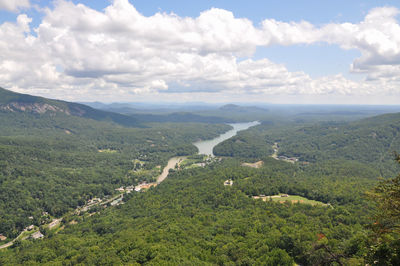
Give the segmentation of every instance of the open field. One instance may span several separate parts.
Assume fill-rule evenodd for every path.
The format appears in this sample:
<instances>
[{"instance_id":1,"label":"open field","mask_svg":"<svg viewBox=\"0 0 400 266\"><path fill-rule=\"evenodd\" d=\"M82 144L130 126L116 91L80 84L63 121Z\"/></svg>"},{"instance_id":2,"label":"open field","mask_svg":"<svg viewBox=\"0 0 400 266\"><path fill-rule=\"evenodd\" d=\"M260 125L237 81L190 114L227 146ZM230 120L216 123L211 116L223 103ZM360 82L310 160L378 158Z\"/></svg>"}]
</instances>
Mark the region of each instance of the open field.
<instances>
[{"instance_id":1,"label":"open field","mask_svg":"<svg viewBox=\"0 0 400 266\"><path fill-rule=\"evenodd\" d=\"M283 202L299 203L313 205L313 206L317 205L324 206L328 206L325 203L313 200L308 199L304 197L295 195L291 195L283 196L286 194L279 194L281 195L265 196L253 196L254 199L262 199L263 201L272 200L278 202L285 203Z\"/></svg>"},{"instance_id":2,"label":"open field","mask_svg":"<svg viewBox=\"0 0 400 266\"><path fill-rule=\"evenodd\" d=\"M251 163L242 163L242 166L250 167L255 168L261 168L263 165L264 164L263 161L257 161L259 162Z\"/></svg>"}]
</instances>

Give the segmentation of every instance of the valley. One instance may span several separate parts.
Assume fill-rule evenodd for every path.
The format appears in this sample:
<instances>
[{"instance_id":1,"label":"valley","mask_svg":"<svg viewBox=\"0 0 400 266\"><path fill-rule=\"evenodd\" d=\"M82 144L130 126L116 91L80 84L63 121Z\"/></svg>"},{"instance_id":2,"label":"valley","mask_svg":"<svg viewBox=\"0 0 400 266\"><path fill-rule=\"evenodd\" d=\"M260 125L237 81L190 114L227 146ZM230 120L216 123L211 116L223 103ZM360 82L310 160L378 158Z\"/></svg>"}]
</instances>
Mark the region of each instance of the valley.
<instances>
[{"instance_id":1,"label":"valley","mask_svg":"<svg viewBox=\"0 0 400 266\"><path fill-rule=\"evenodd\" d=\"M366 197L380 182L378 178L394 177L398 170L390 152L400 149L400 141L397 133L400 119L398 114L388 114L351 121L345 115L334 120L315 119L293 120L291 115L283 118L285 113L252 108L248 114L245 107L227 106L213 113L196 111L196 116L185 116L194 121L170 122L174 115L164 117L164 121L141 122L130 126L124 122L132 119L123 114L118 114L122 120L99 120L75 115L49 106L60 103L38 98L37 109L43 100L49 105L44 113L37 113L35 109L3 109L0 113L0 209L0 234L8 238L0 242L0 265L80 263L92 265L137 263L150 265L173 264L223 265L233 263L239 265L263 264L267 261L284 265L357 264L379 258L381 253L366 253L367 249L376 244L373 240L374 206L373 199ZM23 103L27 98L7 92L10 97ZM396 246L391 243L385 254L396 254ZM232 123L232 121L254 121L254 115L259 122ZM101 112L107 117L118 117L114 115ZM215 124L216 117L224 122ZM95 108L91 113L98 118Z\"/></svg>"},{"instance_id":2,"label":"valley","mask_svg":"<svg viewBox=\"0 0 400 266\"><path fill-rule=\"evenodd\" d=\"M201 266L400 266L400 1L391 0L315 1L160 1L110 0L87 1L77 0L0 0L0 266L68 265Z\"/></svg>"}]
</instances>

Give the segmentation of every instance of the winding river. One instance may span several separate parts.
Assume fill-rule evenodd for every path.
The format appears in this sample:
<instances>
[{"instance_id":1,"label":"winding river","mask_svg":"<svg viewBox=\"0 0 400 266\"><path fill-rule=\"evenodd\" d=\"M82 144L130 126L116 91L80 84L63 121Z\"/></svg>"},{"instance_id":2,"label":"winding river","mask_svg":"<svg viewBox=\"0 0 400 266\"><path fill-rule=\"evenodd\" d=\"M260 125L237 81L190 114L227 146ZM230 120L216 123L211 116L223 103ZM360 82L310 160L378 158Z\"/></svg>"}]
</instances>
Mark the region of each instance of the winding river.
<instances>
[{"instance_id":1,"label":"winding river","mask_svg":"<svg viewBox=\"0 0 400 266\"><path fill-rule=\"evenodd\" d=\"M200 141L193 143L199 150L199 154L203 154L207 155L214 156L213 152L213 148L218 144L236 135L238 132L260 124L257 120L252 122L244 123L235 123L229 124L234 128L230 130L211 140ZM185 156L176 157L170 158L167 164L164 168L161 174L157 177L157 181L148 185L157 185L164 181L167 177L170 169L172 169L186 158ZM21 237L24 232L22 232L19 236L13 240L3 245L0 245L0 249L6 248L13 245L16 240ZM115 196L110 202L116 198ZM123 194L121 198L122 200ZM61 220L57 220L58 222Z\"/></svg>"},{"instance_id":2,"label":"winding river","mask_svg":"<svg viewBox=\"0 0 400 266\"><path fill-rule=\"evenodd\" d=\"M213 139L209 140L200 141L193 143L198 149L199 150L199 154L203 154L207 155L214 156L213 152L213 148L218 144L234 136L240 131L245 130L253 126L259 125L261 123L259 121L255 121L251 122L241 123L236 123L228 124L234 128L230 130Z\"/></svg>"},{"instance_id":3,"label":"winding river","mask_svg":"<svg viewBox=\"0 0 400 266\"><path fill-rule=\"evenodd\" d=\"M234 123L228 124L234 128L224 133L213 139L209 140L200 141L193 143L199 150L199 154L203 154L207 155L214 156L213 152L213 148L218 144L236 135L238 132L260 124L257 120L252 122L242 123ZM157 177L157 182L154 184L159 184L164 181L167 177L170 169L172 169L186 158L185 156L180 156L178 157L174 157L169 160L167 164L164 168L162 173Z\"/></svg>"}]
</instances>

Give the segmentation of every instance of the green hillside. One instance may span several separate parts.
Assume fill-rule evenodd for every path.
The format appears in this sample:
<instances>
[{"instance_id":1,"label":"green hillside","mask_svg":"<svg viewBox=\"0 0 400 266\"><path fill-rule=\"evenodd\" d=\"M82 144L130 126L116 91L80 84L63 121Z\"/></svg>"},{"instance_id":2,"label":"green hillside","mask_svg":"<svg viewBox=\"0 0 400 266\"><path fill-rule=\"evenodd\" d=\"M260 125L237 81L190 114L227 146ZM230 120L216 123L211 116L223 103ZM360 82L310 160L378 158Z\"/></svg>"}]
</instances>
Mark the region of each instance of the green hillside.
<instances>
[{"instance_id":1,"label":"green hillside","mask_svg":"<svg viewBox=\"0 0 400 266\"><path fill-rule=\"evenodd\" d=\"M0 110L0 233L10 238L17 236L24 228L32 223L38 225L46 218L41 215L46 212L53 217L58 217L85 203L91 198L109 196L115 193L115 188L137 184L143 181L153 181L171 156L195 154L196 149L191 143L197 139L212 138L229 129L228 125L193 123L178 123L146 124L145 128L123 127L115 122L99 121L87 117L92 111L95 116L104 118L113 117L114 114L87 108L86 116L75 116L62 111L47 111L41 114L31 110ZM6 100L2 98L2 107L6 103L45 103L66 110L84 106L32 96L15 94L2 90L3 95L7 96ZM135 159L142 162L140 168L143 170L139 176L135 171ZM107 150L114 152L101 152Z\"/></svg>"},{"instance_id":2,"label":"green hillside","mask_svg":"<svg viewBox=\"0 0 400 266\"><path fill-rule=\"evenodd\" d=\"M16 93L0 88L0 111L7 112L27 112L40 115L47 113L61 113L69 115L93 119L99 121L107 121L126 126L140 126L140 123L133 117L120 114L95 109L85 105L57 100L46 99L46 98Z\"/></svg>"},{"instance_id":3,"label":"green hillside","mask_svg":"<svg viewBox=\"0 0 400 266\"><path fill-rule=\"evenodd\" d=\"M362 162L372 164L381 171L381 175L386 176L390 176L396 173L397 166L392 163L394 151L400 151L400 113L394 114L386 114L350 122L320 122L311 124L283 123L264 123L247 131L241 132L236 136L216 146L214 149L215 154L223 156L235 156L251 158L260 158L273 154L273 146L275 142L279 145L278 156L292 157L297 158L301 162L311 163L337 159Z\"/></svg>"},{"instance_id":4,"label":"green hillside","mask_svg":"<svg viewBox=\"0 0 400 266\"><path fill-rule=\"evenodd\" d=\"M125 127L108 118L113 114L90 109L83 115L72 115L73 108L87 108L74 104L6 92L0 116L0 232L9 239L0 241L0 246L19 236L11 247L0 249L0 265L73 265L77 264L92 265L291 265L363 265L377 261L383 265L396 265L398 261L397 233L372 229L378 226L374 215L376 207L366 193L377 185L379 176L394 176L396 166L391 157L391 150L399 150L399 114L384 115L352 122L317 122L265 121L260 125L244 131L217 146L214 151L227 157L210 159L194 167L173 167L164 182L146 192L120 192L115 189L131 187L143 182L154 182L170 157L196 154L196 148L192 144L195 140L213 138L230 129L229 125L202 123L167 123L143 122L143 128ZM258 199L288 193L293 201ZM275 149L276 156L294 156L300 161L291 163L279 158L270 158ZM23 238L39 230L44 234L42 239ZM260 168L252 168L241 164L261 160ZM84 116L91 112L101 118L97 120ZM53 228L49 227L52 220L59 223ZM34 227L33 231L22 231L30 225ZM232 180L232 186L223 184L227 180ZM91 207L91 201L103 201ZM194 156L196 162L205 158Z\"/></svg>"},{"instance_id":5,"label":"green hillside","mask_svg":"<svg viewBox=\"0 0 400 266\"><path fill-rule=\"evenodd\" d=\"M180 171L173 174L161 185L145 193L130 194L125 204L115 209L107 209L89 218L73 216L64 220L65 229L58 234L50 234L42 241L29 241L20 246L5 252L1 262L7 265L36 263L59 264L81 264L97 265L108 264L191 265L292 265L296 262L302 265L329 265L336 261L344 264L352 262L362 263L365 249L369 244L368 231L363 227L368 224L371 207L363 197L363 192L373 186L374 181L357 176L352 177L344 175L321 175L313 170L299 169L293 165L273 160L260 169L243 168L235 161L229 160L204 168L196 168ZM306 194L309 199L323 198L325 203L331 203L333 207L263 201L251 199L251 183L253 189L260 189L259 193L289 192ZM224 187L223 182L228 178L234 179L233 187ZM341 199L346 194L346 199L339 202L333 199ZM293 183L293 173L299 174Z\"/></svg>"}]
</instances>

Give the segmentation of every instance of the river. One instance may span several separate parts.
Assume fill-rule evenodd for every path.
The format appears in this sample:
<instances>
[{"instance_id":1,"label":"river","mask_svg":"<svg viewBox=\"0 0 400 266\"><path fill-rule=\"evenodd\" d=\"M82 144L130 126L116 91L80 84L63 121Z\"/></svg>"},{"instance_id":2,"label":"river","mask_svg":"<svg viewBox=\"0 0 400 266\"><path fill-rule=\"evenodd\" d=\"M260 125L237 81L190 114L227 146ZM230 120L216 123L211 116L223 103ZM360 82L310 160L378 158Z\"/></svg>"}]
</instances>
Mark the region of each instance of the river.
<instances>
[{"instance_id":1,"label":"river","mask_svg":"<svg viewBox=\"0 0 400 266\"><path fill-rule=\"evenodd\" d=\"M240 131L245 130L253 126L259 125L261 123L257 121L252 121L254 122L240 123L235 123L229 124L234 128L230 130L213 139L209 140L200 141L193 143L198 149L199 150L199 154L203 154L207 155L214 156L213 152L213 148L218 144L234 136Z\"/></svg>"},{"instance_id":2,"label":"river","mask_svg":"<svg viewBox=\"0 0 400 266\"><path fill-rule=\"evenodd\" d=\"M180 157L176 157L170 158L168 162L166 167L164 167L163 171L157 178L157 184L159 184L167 178L170 169L174 169L176 165L177 164L178 164L186 158L187 157L181 156Z\"/></svg>"}]
</instances>

